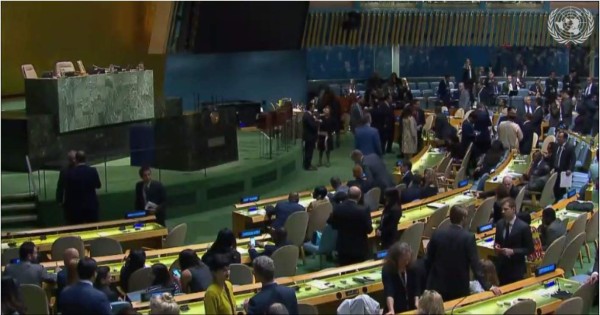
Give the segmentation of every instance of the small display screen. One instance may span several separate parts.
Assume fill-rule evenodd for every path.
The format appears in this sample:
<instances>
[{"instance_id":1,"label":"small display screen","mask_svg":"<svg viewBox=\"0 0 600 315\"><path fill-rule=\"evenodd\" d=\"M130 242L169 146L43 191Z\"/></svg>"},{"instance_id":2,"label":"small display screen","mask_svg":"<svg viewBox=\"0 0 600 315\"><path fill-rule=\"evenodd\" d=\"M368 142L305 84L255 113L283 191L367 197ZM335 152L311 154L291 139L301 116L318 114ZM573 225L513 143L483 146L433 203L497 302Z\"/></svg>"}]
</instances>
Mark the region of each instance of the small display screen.
<instances>
[{"instance_id":1,"label":"small display screen","mask_svg":"<svg viewBox=\"0 0 600 315\"><path fill-rule=\"evenodd\" d=\"M460 188L464 187L468 185L468 179L467 179L460 181L458 184L458 188Z\"/></svg>"},{"instance_id":2,"label":"small display screen","mask_svg":"<svg viewBox=\"0 0 600 315\"><path fill-rule=\"evenodd\" d=\"M555 271L556 267L555 263L550 265L544 266L537 268L536 272L536 276L539 276L547 274Z\"/></svg>"},{"instance_id":3,"label":"small display screen","mask_svg":"<svg viewBox=\"0 0 600 315\"><path fill-rule=\"evenodd\" d=\"M480 233L481 233L489 231L493 229L493 224L491 223L489 224L483 225L477 228L479 234Z\"/></svg>"},{"instance_id":4,"label":"small display screen","mask_svg":"<svg viewBox=\"0 0 600 315\"><path fill-rule=\"evenodd\" d=\"M376 253L375 258L377 260L385 258L387 255L387 250L382 250L384 251L380 251Z\"/></svg>"},{"instance_id":5,"label":"small display screen","mask_svg":"<svg viewBox=\"0 0 600 315\"><path fill-rule=\"evenodd\" d=\"M126 213L126 219L129 219L143 217L146 215L146 211L144 210L139 210L135 211Z\"/></svg>"},{"instance_id":6,"label":"small display screen","mask_svg":"<svg viewBox=\"0 0 600 315\"><path fill-rule=\"evenodd\" d=\"M254 229L250 230L246 230L241 232L240 235L241 238L246 238L259 236L261 234L261 230L259 229Z\"/></svg>"},{"instance_id":7,"label":"small display screen","mask_svg":"<svg viewBox=\"0 0 600 315\"><path fill-rule=\"evenodd\" d=\"M249 196L245 196L241 198L241 203L245 203L256 202L260 200L259 195L253 195Z\"/></svg>"},{"instance_id":8,"label":"small display screen","mask_svg":"<svg viewBox=\"0 0 600 315\"><path fill-rule=\"evenodd\" d=\"M145 225L142 223L136 223L132 226L136 229L139 229L143 227Z\"/></svg>"},{"instance_id":9,"label":"small display screen","mask_svg":"<svg viewBox=\"0 0 600 315\"><path fill-rule=\"evenodd\" d=\"M20 260L19 258L15 258L10 260L10 264L17 264L21 261Z\"/></svg>"},{"instance_id":10,"label":"small display screen","mask_svg":"<svg viewBox=\"0 0 600 315\"><path fill-rule=\"evenodd\" d=\"M575 196L576 192L576 191L577 190L574 189L570 190L567 194L567 198L571 198L571 197Z\"/></svg>"}]
</instances>

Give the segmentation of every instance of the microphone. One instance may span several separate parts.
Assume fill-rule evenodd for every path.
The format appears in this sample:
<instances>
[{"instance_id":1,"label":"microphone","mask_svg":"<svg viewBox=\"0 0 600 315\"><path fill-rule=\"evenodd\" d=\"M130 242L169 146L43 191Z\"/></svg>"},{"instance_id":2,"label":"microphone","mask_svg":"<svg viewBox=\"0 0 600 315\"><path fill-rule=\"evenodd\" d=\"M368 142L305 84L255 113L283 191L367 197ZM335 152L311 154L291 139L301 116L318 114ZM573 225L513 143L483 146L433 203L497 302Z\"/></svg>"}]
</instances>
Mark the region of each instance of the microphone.
<instances>
[{"instance_id":1,"label":"microphone","mask_svg":"<svg viewBox=\"0 0 600 315\"><path fill-rule=\"evenodd\" d=\"M462 298L459 302L452 307L451 312L450 314L453 315L454 310L468 297L470 296L468 295L466 295L466 296Z\"/></svg>"}]
</instances>

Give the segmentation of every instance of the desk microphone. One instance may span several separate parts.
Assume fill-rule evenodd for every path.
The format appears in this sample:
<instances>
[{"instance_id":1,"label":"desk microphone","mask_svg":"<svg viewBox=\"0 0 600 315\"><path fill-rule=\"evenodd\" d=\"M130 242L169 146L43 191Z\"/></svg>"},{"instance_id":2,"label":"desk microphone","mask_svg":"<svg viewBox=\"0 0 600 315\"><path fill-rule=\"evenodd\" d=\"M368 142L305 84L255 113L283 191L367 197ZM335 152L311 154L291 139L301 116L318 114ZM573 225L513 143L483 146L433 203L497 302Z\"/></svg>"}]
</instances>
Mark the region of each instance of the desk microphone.
<instances>
[{"instance_id":1,"label":"desk microphone","mask_svg":"<svg viewBox=\"0 0 600 315\"><path fill-rule=\"evenodd\" d=\"M468 295L464 297L459 301L459 302L452 307L451 312L450 314L453 315L453 313L456 307L457 307L468 297L470 296Z\"/></svg>"}]
</instances>

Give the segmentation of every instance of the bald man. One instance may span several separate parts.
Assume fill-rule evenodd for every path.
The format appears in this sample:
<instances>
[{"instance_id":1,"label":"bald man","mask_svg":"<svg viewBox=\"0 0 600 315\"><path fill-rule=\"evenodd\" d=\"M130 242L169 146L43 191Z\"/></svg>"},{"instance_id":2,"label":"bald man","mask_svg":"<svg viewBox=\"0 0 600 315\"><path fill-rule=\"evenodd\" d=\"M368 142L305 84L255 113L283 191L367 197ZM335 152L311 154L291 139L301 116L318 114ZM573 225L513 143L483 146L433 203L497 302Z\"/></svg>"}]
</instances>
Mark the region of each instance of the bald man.
<instances>
[{"instance_id":1,"label":"bald man","mask_svg":"<svg viewBox=\"0 0 600 315\"><path fill-rule=\"evenodd\" d=\"M288 200L278 202L275 207L271 206L266 206L266 214L269 221L271 221L273 214L276 217L271 226L274 229L278 229L284 227L286 221L289 216L293 213L299 211L305 211L305 207L299 204L299 194L296 192L291 192L288 196Z\"/></svg>"},{"instance_id":2,"label":"bald man","mask_svg":"<svg viewBox=\"0 0 600 315\"><path fill-rule=\"evenodd\" d=\"M347 265L361 262L370 258L368 236L373 230L370 213L366 207L358 204L362 194L360 188L353 186L349 188L347 200L334 206L333 212L328 220L328 224L338 232L336 248L340 265Z\"/></svg>"},{"instance_id":3,"label":"bald man","mask_svg":"<svg viewBox=\"0 0 600 315\"><path fill-rule=\"evenodd\" d=\"M502 181L502 185L505 186L508 191L511 198L516 199L517 196L519 192L519 189L514 184L512 176L508 175L507 175L503 177ZM484 199L495 195L495 190L493 190L489 191L479 192L478 195L479 198L484 198Z\"/></svg>"},{"instance_id":4,"label":"bald man","mask_svg":"<svg viewBox=\"0 0 600 315\"><path fill-rule=\"evenodd\" d=\"M63 259L64 264L62 269L58 272L57 277L57 300L60 295L61 291L68 285L68 276L67 272L69 263L73 260L77 260L80 258L78 250L74 248L68 248L64 250Z\"/></svg>"}]
</instances>

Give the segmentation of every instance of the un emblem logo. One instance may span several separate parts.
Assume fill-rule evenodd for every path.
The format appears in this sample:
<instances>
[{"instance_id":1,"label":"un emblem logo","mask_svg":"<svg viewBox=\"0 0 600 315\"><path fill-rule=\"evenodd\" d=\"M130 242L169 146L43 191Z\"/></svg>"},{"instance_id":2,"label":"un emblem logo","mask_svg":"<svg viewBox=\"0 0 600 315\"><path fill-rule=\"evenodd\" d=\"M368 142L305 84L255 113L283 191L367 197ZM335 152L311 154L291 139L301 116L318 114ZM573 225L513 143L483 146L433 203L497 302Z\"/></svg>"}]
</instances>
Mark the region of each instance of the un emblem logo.
<instances>
[{"instance_id":1,"label":"un emblem logo","mask_svg":"<svg viewBox=\"0 0 600 315\"><path fill-rule=\"evenodd\" d=\"M561 44L567 44L571 43L576 44L582 44L590 37L594 29L594 19L592 13L586 9L582 9L570 6L569 6L553 10L549 17L547 26L550 34L554 39L556 41Z\"/></svg>"}]
</instances>

